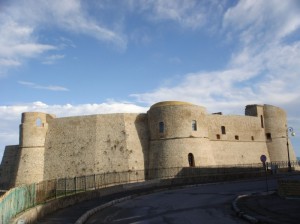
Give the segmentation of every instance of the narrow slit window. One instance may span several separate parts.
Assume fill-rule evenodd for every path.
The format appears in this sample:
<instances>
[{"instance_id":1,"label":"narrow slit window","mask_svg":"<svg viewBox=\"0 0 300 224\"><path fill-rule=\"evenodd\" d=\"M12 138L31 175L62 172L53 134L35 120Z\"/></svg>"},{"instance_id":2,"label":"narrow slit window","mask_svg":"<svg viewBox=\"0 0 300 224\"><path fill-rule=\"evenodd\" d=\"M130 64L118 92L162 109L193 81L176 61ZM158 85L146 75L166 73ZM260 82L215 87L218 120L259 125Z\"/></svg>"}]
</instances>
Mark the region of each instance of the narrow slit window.
<instances>
[{"instance_id":1,"label":"narrow slit window","mask_svg":"<svg viewBox=\"0 0 300 224\"><path fill-rule=\"evenodd\" d=\"M224 136L226 133L226 131L225 126L221 126L221 132Z\"/></svg>"},{"instance_id":2,"label":"narrow slit window","mask_svg":"<svg viewBox=\"0 0 300 224\"><path fill-rule=\"evenodd\" d=\"M239 140L239 136L237 135L235 135L235 140Z\"/></svg>"},{"instance_id":3,"label":"narrow slit window","mask_svg":"<svg viewBox=\"0 0 300 224\"><path fill-rule=\"evenodd\" d=\"M251 136L251 140L254 141L254 136Z\"/></svg>"},{"instance_id":4,"label":"narrow slit window","mask_svg":"<svg viewBox=\"0 0 300 224\"><path fill-rule=\"evenodd\" d=\"M159 133L164 133L164 122L159 122Z\"/></svg>"},{"instance_id":5,"label":"narrow slit window","mask_svg":"<svg viewBox=\"0 0 300 224\"><path fill-rule=\"evenodd\" d=\"M192 122L192 129L193 131L197 131L197 122L198 121L194 120Z\"/></svg>"},{"instance_id":6,"label":"narrow slit window","mask_svg":"<svg viewBox=\"0 0 300 224\"><path fill-rule=\"evenodd\" d=\"M261 117L261 128L264 128L264 122L263 115L259 116Z\"/></svg>"}]
</instances>

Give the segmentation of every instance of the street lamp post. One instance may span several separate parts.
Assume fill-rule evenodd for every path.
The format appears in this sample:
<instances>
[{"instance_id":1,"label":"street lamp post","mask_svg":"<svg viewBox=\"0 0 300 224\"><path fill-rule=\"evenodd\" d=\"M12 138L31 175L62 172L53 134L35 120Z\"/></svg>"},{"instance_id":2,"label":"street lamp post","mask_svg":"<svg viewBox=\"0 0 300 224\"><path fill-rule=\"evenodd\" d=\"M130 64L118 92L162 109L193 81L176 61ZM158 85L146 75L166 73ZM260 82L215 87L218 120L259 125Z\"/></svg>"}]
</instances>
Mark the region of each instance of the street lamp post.
<instances>
[{"instance_id":1,"label":"street lamp post","mask_svg":"<svg viewBox=\"0 0 300 224\"><path fill-rule=\"evenodd\" d=\"M291 136L295 136L295 132L294 132L292 127L288 127L286 130L286 134L287 146L288 162L288 172L291 172L292 171L291 166L290 158L289 147L289 131L291 134Z\"/></svg>"}]
</instances>

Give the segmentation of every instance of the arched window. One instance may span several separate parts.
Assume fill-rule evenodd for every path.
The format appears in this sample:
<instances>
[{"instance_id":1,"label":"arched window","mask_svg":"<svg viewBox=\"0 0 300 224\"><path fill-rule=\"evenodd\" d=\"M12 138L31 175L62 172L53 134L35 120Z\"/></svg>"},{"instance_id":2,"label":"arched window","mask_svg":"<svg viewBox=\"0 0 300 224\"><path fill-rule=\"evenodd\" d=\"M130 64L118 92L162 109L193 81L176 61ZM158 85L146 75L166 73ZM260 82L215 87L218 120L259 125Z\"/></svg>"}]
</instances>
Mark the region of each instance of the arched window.
<instances>
[{"instance_id":1,"label":"arched window","mask_svg":"<svg viewBox=\"0 0 300 224\"><path fill-rule=\"evenodd\" d=\"M42 127L43 124L41 119L39 118L37 118L36 121L36 126L38 127Z\"/></svg>"},{"instance_id":2,"label":"arched window","mask_svg":"<svg viewBox=\"0 0 300 224\"><path fill-rule=\"evenodd\" d=\"M192 120L192 129L193 131L197 131L197 121L196 120Z\"/></svg>"},{"instance_id":3,"label":"arched window","mask_svg":"<svg viewBox=\"0 0 300 224\"><path fill-rule=\"evenodd\" d=\"M164 133L164 122L159 122L159 133Z\"/></svg>"},{"instance_id":4,"label":"arched window","mask_svg":"<svg viewBox=\"0 0 300 224\"><path fill-rule=\"evenodd\" d=\"M188 155L188 159L189 165L190 167L194 167L195 165L194 157L192 153L189 153Z\"/></svg>"}]
</instances>

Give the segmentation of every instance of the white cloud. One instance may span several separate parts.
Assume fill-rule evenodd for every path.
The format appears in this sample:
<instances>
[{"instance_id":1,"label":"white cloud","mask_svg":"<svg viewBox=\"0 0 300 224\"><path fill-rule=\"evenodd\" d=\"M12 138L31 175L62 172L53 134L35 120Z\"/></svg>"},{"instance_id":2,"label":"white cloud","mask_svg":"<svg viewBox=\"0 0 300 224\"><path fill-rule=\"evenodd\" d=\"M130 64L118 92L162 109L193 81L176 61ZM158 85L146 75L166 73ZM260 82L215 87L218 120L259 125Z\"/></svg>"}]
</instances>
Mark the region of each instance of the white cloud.
<instances>
[{"instance_id":1,"label":"white cloud","mask_svg":"<svg viewBox=\"0 0 300 224\"><path fill-rule=\"evenodd\" d=\"M146 13L149 20L158 22L161 21L172 21L177 23L186 28L196 29L208 23L216 22L216 18L223 14L223 8L225 1L208 1L204 2L195 0L174 0L170 1L160 0L144 0L136 1L132 1L128 1L129 5L134 11L138 11L142 13Z\"/></svg>"},{"instance_id":2,"label":"white cloud","mask_svg":"<svg viewBox=\"0 0 300 224\"><path fill-rule=\"evenodd\" d=\"M40 89L55 91L69 91L69 89L65 87L60 86L56 86L52 85L44 86L31 82L23 81L18 81L19 84L29 87L29 88Z\"/></svg>"},{"instance_id":3,"label":"white cloud","mask_svg":"<svg viewBox=\"0 0 300 224\"><path fill-rule=\"evenodd\" d=\"M278 40L290 34L299 28L300 24L300 15L299 17L300 3L296 0L288 0L284 1L278 0L273 0L272 2L262 1L245 0L237 2L237 5L227 10L224 16L223 25L225 29L229 28L235 32L240 36L240 41L244 43L252 42L256 41L259 47L270 41Z\"/></svg>"},{"instance_id":4,"label":"white cloud","mask_svg":"<svg viewBox=\"0 0 300 224\"><path fill-rule=\"evenodd\" d=\"M21 64L19 61L11 59L0 59L0 66L20 66Z\"/></svg>"},{"instance_id":5,"label":"white cloud","mask_svg":"<svg viewBox=\"0 0 300 224\"><path fill-rule=\"evenodd\" d=\"M51 55L46 57L43 61L42 63L45 64L50 64L48 65L56 63L57 61L62 59L65 58L65 55L59 54L54 54L56 55Z\"/></svg>"},{"instance_id":6,"label":"white cloud","mask_svg":"<svg viewBox=\"0 0 300 224\"><path fill-rule=\"evenodd\" d=\"M86 35L99 40L111 43L121 49L126 49L126 38L118 32L106 27L98 21L90 17L85 7L83 7L80 0L68 1L70 0L54 0L50 1L46 0L37 1L33 0L13 0L8 3L3 3L0 16L0 70L2 74L11 67L19 66L27 59L34 58L54 50L60 50L61 47L70 46L70 41L62 40L57 46L47 43L43 43L39 36L39 31L45 29L59 29L70 32ZM49 64L53 63L55 59L43 61Z\"/></svg>"}]
</instances>

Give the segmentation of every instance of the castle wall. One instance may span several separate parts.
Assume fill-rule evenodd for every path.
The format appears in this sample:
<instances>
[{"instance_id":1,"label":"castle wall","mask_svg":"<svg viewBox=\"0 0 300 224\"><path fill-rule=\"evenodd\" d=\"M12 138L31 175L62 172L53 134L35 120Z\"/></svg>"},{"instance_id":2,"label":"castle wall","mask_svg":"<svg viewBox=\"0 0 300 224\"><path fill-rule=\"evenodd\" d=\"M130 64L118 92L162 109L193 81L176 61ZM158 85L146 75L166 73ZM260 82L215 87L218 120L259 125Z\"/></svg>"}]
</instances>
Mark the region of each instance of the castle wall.
<instances>
[{"instance_id":1,"label":"castle wall","mask_svg":"<svg viewBox=\"0 0 300 224\"><path fill-rule=\"evenodd\" d=\"M260 117L244 116L237 116L209 115L208 117L209 136L212 152L215 159L216 164L228 165L233 164L243 164L260 163L260 156L264 154L269 159L266 161L270 161L270 158L266 143L265 142L265 137L264 130L261 125ZM222 125L225 129L225 133L222 133Z\"/></svg>"},{"instance_id":2,"label":"castle wall","mask_svg":"<svg viewBox=\"0 0 300 224\"><path fill-rule=\"evenodd\" d=\"M0 167L0 189L8 189L14 185L16 178L16 176L19 165L20 154L19 145L14 145L10 146L6 146L5 149Z\"/></svg>"},{"instance_id":3,"label":"castle wall","mask_svg":"<svg viewBox=\"0 0 300 224\"><path fill-rule=\"evenodd\" d=\"M149 141L148 120L146 114L124 114L124 118L126 135L126 139L127 149L130 153L128 159L129 170L143 170L148 168L149 157L148 152L149 154Z\"/></svg>"},{"instance_id":4,"label":"castle wall","mask_svg":"<svg viewBox=\"0 0 300 224\"><path fill-rule=\"evenodd\" d=\"M45 158L44 179L52 179L60 177L70 177L90 174L94 172L95 167L94 166L96 142L96 130L97 116L93 115L94 116L78 117L59 118L52 120L49 124L49 126L45 144Z\"/></svg>"},{"instance_id":5,"label":"castle wall","mask_svg":"<svg viewBox=\"0 0 300 224\"><path fill-rule=\"evenodd\" d=\"M49 179L61 177L71 177L106 172L116 172L127 171L133 169L144 169L144 154L147 149L143 148L147 146L146 142L147 138L147 128L145 125L146 121L145 117L134 114L107 114L103 115L97 115L63 118L55 119L49 124L49 128L46 140L45 161L45 179Z\"/></svg>"}]
</instances>

